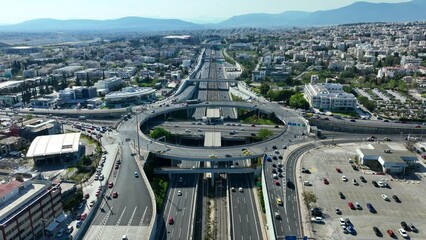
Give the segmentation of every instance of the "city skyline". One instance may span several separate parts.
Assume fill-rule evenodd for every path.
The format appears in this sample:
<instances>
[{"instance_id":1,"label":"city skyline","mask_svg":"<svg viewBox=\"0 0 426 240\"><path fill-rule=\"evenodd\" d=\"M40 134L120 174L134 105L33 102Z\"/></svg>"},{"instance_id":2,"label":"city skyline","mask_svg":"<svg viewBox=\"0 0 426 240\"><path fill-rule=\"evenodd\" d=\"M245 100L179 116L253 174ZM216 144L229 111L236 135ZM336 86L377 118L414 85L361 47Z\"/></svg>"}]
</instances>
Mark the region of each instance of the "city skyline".
<instances>
[{"instance_id":1,"label":"city skyline","mask_svg":"<svg viewBox=\"0 0 426 240\"><path fill-rule=\"evenodd\" d=\"M65 19L114 19L129 16L133 16L155 18L173 18L180 19L197 23L216 23L227 19L233 16L254 13L279 13L287 11L305 11L312 12L320 10L325 10L337 8L349 5L355 2L362 2L357 0L327 0L320 3L316 0L309 0L299 1L289 0L279 2L275 0L256 1L251 1L237 0L230 2L222 0L206 2L206 1L188 0L184 2L172 2L168 0L148 1L125 0L119 2L110 0L104 1L96 0L88 2L83 0L69 1L64 0L58 5L58 1L50 0L43 0L39 1L35 4L29 0L8 2L8 11L5 11L0 17L0 24L14 24L34 19L42 18ZM368 0L367 2L377 3L382 2L392 3L405 2L409 0Z\"/></svg>"}]
</instances>

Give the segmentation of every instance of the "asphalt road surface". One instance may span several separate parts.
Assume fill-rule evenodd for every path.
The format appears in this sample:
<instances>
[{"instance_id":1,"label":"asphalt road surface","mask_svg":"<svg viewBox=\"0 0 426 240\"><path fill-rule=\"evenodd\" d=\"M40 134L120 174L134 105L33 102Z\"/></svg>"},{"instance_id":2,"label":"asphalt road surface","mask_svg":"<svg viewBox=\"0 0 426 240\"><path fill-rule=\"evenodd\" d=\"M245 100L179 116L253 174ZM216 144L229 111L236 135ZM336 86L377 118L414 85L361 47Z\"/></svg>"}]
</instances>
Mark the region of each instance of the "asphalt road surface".
<instances>
[{"instance_id":1,"label":"asphalt road surface","mask_svg":"<svg viewBox=\"0 0 426 240\"><path fill-rule=\"evenodd\" d=\"M195 199L195 188L199 175L197 174L184 174L180 175L174 175L170 181L171 187L167 199L165 199L166 203L162 217L163 219L157 227L159 234L158 239L164 240L167 239L189 239L193 234L194 229L192 228L193 224L193 218ZM173 223L169 222L169 218L173 218ZM181 176L182 180L178 180Z\"/></svg>"},{"instance_id":2,"label":"asphalt road surface","mask_svg":"<svg viewBox=\"0 0 426 240\"><path fill-rule=\"evenodd\" d=\"M228 186L231 188L234 187L235 191L230 190L230 208L232 227L231 231L232 239L237 240L243 240L250 239L254 240L258 239L262 239L261 224L259 219L257 210L254 199L255 197L252 190L253 186L253 174L233 174L228 176L229 182ZM241 187L242 188L242 192L238 189Z\"/></svg>"}]
</instances>

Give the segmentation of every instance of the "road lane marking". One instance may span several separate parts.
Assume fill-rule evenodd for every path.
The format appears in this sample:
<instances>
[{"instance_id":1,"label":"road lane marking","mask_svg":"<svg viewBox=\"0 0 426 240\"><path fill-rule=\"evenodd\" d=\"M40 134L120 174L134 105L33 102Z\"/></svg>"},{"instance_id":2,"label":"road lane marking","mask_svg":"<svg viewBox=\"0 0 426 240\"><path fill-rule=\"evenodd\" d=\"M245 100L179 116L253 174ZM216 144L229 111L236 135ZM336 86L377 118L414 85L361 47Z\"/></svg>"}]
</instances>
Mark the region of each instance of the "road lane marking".
<instances>
[{"instance_id":1,"label":"road lane marking","mask_svg":"<svg viewBox=\"0 0 426 240\"><path fill-rule=\"evenodd\" d=\"M242 222L240 213L239 215L239 222L241 223Z\"/></svg>"},{"instance_id":2,"label":"road lane marking","mask_svg":"<svg viewBox=\"0 0 426 240\"><path fill-rule=\"evenodd\" d=\"M136 210L137 210L137 206L135 206L135 208L129 220L128 225L129 226L130 226L135 214ZM127 231L126 232L127 234Z\"/></svg>"},{"instance_id":3,"label":"road lane marking","mask_svg":"<svg viewBox=\"0 0 426 240\"><path fill-rule=\"evenodd\" d=\"M125 206L116 224L116 226L119 226L120 223L126 209L126 206Z\"/></svg>"}]
</instances>

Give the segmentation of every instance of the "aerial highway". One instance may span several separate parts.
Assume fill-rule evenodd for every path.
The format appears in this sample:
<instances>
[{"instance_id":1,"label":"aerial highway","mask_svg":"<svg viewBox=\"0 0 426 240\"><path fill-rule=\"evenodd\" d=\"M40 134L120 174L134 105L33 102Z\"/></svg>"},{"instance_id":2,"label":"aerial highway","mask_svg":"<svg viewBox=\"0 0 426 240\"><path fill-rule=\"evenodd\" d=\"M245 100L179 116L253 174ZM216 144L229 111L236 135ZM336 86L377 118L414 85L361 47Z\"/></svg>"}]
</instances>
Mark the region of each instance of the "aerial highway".
<instances>
[{"instance_id":1,"label":"aerial highway","mask_svg":"<svg viewBox=\"0 0 426 240\"><path fill-rule=\"evenodd\" d=\"M101 205L97 212L85 239L105 239L108 237L118 238L125 234L130 238L136 238L142 232L146 231L154 214L150 195L145 184L140 176L142 176L131 153L128 141L122 144L122 153L119 157L121 163L118 169L113 169L109 181L113 183L113 187L103 186L107 189ZM118 198L110 197L113 192L118 192ZM134 172L137 172L138 177L135 176ZM122 137L127 136L124 134L120 134ZM125 131L123 127L123 133Z\"/></svg>"},{"instance_id":2,"label":"aerial highway","mask_svg":"<svg viewBox=\"0 0 426 240\"><path fill-rule=\"evenodd\" d=\"M159 240L172 239L191 239L194 230L193 227L193 221L194 209L196 186L198 179L198 174L177 174L172 176L170 183L171 187L166 199L165 200L165 205L164 210L161 216L162 219L159 226L157 227L158 231L157 235Z\"/></svg>"}]
</instances>

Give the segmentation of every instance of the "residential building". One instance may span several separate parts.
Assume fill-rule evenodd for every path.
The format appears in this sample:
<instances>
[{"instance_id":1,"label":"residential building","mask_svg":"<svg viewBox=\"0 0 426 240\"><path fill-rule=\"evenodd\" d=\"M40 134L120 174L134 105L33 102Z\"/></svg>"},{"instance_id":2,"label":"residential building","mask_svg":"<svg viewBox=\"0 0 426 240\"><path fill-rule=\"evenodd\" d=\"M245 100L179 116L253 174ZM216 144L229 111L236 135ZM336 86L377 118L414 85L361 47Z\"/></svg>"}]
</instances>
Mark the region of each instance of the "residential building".
<instances>
[{"instance_id":1,"label":"residential building","mask_svg":"<svg viewBox=\"0 0 426 240\"><path fill-rule=\"evenodd\" d=\"M56 74L65 75L65 77L73 77L75 72L82 70L84 68L81 66L67 66L57 69L53 70L53 74Z\"/></svg>"},{"instance_id":2,"label":"residential building","mask_svg":"<svg viewBox=\"0 0 426 240\"><path fill-rule=\"evenodd\" d=\"M62 206L61 189L58 184L52 184L49 180L37 179L32 179L22 180L13 179L0 183L0 240L19 239L24 240L39 239L44 236L53 235L47 230L49 225L56 223L58 219L65 219Z\"/></svg>"}]
</instances>

